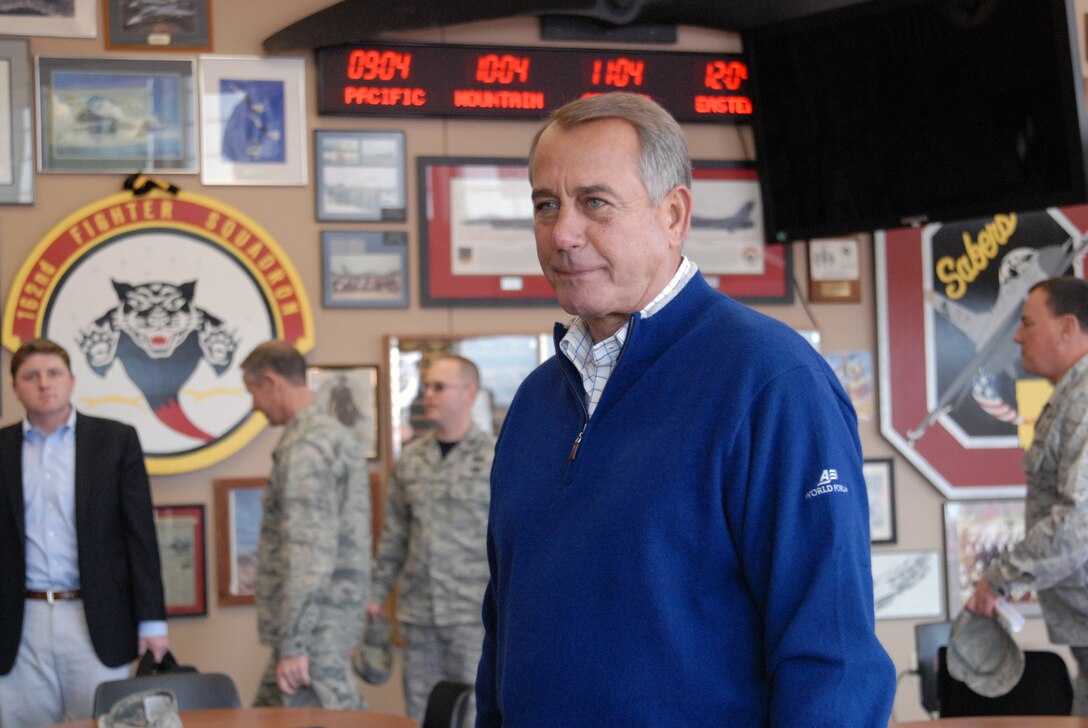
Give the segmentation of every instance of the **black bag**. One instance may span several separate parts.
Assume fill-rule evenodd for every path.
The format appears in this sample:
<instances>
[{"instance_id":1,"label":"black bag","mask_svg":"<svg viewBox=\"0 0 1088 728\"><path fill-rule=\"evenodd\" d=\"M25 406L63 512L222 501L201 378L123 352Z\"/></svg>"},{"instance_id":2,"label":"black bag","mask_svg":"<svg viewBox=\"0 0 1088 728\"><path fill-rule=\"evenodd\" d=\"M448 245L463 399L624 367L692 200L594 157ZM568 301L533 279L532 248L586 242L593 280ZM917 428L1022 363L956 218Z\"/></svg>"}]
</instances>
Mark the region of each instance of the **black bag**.
<instances>
[{"instance_id":1,"label":"black bag","mask_svg":"<svg viewBox=\"0 0 1088 728\"><path fill-rule=\"evenodd\" d=\"M165 653L161 662L156 663L151 650L147 650L142 656L137 667L136 673L136 677L151 676L169 673L190 672L198 672L194 666L180 665L169 650Z\"/></svg>"}]
</instances>

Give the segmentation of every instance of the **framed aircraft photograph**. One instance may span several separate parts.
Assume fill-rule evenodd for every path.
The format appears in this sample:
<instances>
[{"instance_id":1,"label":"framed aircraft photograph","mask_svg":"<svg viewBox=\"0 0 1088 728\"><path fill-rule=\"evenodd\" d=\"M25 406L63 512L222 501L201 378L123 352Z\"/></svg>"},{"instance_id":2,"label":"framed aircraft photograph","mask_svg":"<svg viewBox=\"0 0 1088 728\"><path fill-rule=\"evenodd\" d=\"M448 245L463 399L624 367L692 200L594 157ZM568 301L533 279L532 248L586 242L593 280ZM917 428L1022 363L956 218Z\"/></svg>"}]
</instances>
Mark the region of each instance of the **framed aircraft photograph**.
<instances>
[{"instance_id":1,"label":"framed aircraft photograph","mask_svg":"<svg viewBox=\"0 0 1088 728\"><path fill-rule=\"evenodd\" d=\"M106 48L110 49L157 50L211 50L211 0L104 0Z\"/></svg>"},{"instance_id":2,"label":"framed aircraft photograph","mask_svg":"<svg viewBox=\"0 0 1088 728\"><path fill-rule=\"evenodd\" d=\"M751 303L788 303L793 301L791 246L765 243L762 204L755 166L751 163L701 160L692 160L692 187L693 205L691 228L683 252L698 265L701 273L711 286L736 299Z\"/></svg>"},{"instance_id":3,"label":"framed aircraft photograph","mask_svg":"<svg viewBox=\"0 0 1088 728\"><path fill-rule=\"evenodd\" d=\"M33 4L26 2L0 2L0 34L12 35L75 37L94 38L97 34L97 0L34 0Z\"/></svg>"},{"instance_id":4,"label":"framed aircraft photograph","mask_svg":"<svg viewBox=\"0 0 1088 728\"><path fill-rule=\"evenodd\" d=\"M97 173L151 171L195 172L197 163L196 126L193 62L184 60L136 60L39 56L37 60L39 119L39 169L44 172Z\"/></svg>"}]
</instances>

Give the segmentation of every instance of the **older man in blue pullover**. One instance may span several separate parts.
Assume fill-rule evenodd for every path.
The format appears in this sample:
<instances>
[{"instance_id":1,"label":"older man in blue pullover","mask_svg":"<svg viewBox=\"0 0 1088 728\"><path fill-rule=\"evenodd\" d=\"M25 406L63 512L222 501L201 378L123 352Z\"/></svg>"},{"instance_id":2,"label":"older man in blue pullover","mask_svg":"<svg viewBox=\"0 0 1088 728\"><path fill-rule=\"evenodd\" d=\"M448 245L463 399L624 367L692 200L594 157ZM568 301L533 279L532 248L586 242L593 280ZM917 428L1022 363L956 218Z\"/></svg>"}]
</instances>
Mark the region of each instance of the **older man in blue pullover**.
<instances>
[{"instance_id":1,"label":"older man in blue pullover","mask_svg":"<svg viewBox=\"0 0 1088 728\"><path fill-rule=\"evenodd\" d=\"M530 168L538 258L562 306L575 319L555 329L557 355L528 376L511 405L494 457L488 543L491 577L483 608L486 636L477 680L478 726L781 727L873 728L886 726L894 695L893 665L875 636L866 495L854 409L827 365L795 332L711 289L681 249L691 223L690 161L682 132L674 120L654 102L632 94L608 94L576 101L555 112L532 142Z\"/></svg>"}]
</instances>

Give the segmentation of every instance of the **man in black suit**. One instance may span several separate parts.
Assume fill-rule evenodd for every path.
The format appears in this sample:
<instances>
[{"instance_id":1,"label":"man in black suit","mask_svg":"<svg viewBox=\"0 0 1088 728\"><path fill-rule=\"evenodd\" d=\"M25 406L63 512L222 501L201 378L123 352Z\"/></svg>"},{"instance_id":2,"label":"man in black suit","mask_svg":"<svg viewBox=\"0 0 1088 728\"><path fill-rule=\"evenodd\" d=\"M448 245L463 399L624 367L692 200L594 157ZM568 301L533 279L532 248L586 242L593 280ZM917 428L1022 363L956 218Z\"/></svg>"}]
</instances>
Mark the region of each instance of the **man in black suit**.
<instances>
[{"instance_id":1,"label":"man in black suit","mask_svg":"<svg viewBox=\"0 0 1088 728\"><path fill-rule=\"evenodd\" d=\"M24 421L0 430L0 728L35 728L44 724L91 718L95 688L102 681L129 677L129 663L148 649L159 662L168 648L162 580L148 479L136 430L127 424L77 413L70 400L75 381L66 350L46 338L25 342L13 355L11 366L14 394L27 411Z\"/></svg>"}]
</instances>

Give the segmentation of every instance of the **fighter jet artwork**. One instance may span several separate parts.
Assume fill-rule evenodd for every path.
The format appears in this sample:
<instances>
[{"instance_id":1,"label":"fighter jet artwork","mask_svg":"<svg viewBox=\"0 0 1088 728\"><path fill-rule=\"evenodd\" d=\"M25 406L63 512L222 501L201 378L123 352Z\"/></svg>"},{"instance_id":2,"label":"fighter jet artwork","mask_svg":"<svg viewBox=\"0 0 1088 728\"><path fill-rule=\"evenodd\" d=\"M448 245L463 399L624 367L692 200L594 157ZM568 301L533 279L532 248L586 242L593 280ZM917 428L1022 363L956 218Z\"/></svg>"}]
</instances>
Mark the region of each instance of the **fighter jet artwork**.
<instances>
[{"instance_id":1,"label":"fighter jet artwork","mask_svg":"<svg viewBox=\"0 0 1088 728\"><path fill-rule=\"evenodd\" d=\"M747 200L732 214L721 218L693 215L691 223L692 228L716 230L724 230L731 233L741 230L745 230L754 228L755 223L752 217L755 205L755 200Z\"/></svg>"},{"instance_id":2,"label":"fighter jet artwork","mask_svg":"<svg viewBox=\"0 0 1088 728\"><path fill-rule=\"evenodd\" d=\"M985 412L995 418L1014 425L1021 422L1020 415L997 394L994 383L997 376L1003 373L1015 381L1020 357L1019 346L1012 339L1019 325L1022 306L1031 287L1037 283L1065 272L1088 246L1088 236L1067 239L1064 243L1037 248L1015 248L1003 257L1000 268L998 293L991 310L981 313L973 311L936 292L930 292L928 302L935 311L972 341L976 354L942 392L936 405L916 427L908 432L908 440L912 445L925 434L926 430L943 415L953 410L970 395Z\"/></svg>"}]
</instances>

